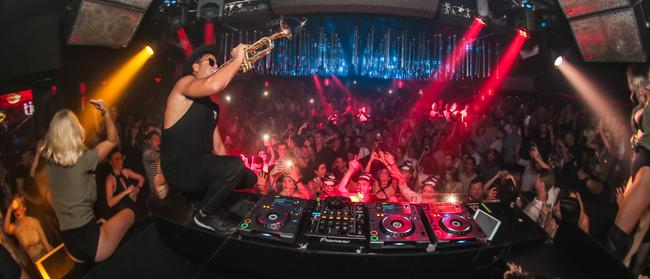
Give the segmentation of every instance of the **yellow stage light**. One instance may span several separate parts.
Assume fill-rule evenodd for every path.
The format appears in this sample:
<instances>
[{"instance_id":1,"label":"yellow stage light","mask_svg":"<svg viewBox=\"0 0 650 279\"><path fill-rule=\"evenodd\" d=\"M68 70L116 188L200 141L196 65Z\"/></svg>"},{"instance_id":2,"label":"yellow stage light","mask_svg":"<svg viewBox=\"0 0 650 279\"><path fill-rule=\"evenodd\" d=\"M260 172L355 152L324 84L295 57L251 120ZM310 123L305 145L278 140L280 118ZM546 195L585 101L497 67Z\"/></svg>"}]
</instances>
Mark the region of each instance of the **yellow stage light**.
<instances>
[{"instance_id":1,"label":"yellow stage light","mask_svg":"<svg viewBox=\"0 0 650 279\"><path fill-rule=\"evenodd\" d=\"M124 64L104 83L102 85L97 92L91 95L90 99L103 99L106 105L109 107L113 106L116 101L122 94L124 90L148 60L153 54L153 50L151 47L147 46L130 59ZM87 109L82 116L82 125L86 127L91 123L94 109Z\"/></svg>"}]
</instances>

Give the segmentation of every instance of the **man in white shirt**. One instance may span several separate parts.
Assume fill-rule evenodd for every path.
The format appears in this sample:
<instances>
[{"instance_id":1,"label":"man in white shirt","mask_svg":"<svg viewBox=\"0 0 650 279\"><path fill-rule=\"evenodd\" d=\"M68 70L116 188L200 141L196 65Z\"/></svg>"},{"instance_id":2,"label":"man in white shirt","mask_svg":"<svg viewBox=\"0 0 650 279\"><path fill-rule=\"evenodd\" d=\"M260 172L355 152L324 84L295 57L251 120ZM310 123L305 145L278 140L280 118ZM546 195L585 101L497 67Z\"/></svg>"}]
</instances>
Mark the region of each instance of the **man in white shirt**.
<instances>
[{"instance_id":1,"label":"man in white shirt","mask_svg":"<svg viewBox=\"0 0 650 279\"><path fill-rule=\"evenodd\" d=\"M533 220L537 222L541 225L543 225L551 210L555 204L560 190L559 188L555 186L555 178L552 171L544 170L535 176L534 185L536 195L534 199L528 204L523 212Z\"/></svg>"}]
</instances>

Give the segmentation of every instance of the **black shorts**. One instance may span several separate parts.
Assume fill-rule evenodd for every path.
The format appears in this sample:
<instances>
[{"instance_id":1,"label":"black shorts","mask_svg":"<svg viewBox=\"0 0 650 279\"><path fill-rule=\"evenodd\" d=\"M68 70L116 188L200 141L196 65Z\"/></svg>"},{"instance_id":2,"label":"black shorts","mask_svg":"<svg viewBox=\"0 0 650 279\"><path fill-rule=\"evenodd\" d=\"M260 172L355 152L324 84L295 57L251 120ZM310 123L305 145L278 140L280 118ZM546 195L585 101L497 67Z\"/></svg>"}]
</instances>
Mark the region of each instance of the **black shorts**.
<instances>
[{"instance_id":1,"label":"black shorts","mask_svg":"<svg viewBox=\"0 0 650 279\"><path fill-rule=\"evenodd\" d=\"M644 166L650 166L650 151L647 149L643 147L639 146L637 146L634 153L632 158L631 169L631 177L633 182L635 177L635 176L639 169Z\"/></svg>"},{"instance_id":2,"label":"black shorts","mask_svg":"<svg viewBox=\"0 0 650 279\"><path fill-rule=\"evenodd\" d=\"M78 260L86 262L94 262L99 242L100 232L100 228L94 219L81 227L68 230L62 231L61 235L64 246L68 253L73 257Z\"/></svg>"}]
</instances>

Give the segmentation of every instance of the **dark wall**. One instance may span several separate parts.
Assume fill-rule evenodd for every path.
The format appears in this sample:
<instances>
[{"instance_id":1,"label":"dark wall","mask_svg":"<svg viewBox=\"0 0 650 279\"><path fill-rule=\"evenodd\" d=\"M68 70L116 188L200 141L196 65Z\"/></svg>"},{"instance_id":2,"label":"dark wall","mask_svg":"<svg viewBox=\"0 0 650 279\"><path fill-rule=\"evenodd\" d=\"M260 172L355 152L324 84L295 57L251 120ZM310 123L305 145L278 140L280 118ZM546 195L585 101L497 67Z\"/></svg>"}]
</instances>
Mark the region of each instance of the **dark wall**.
<instances>
[{"instance_id":1,"label":"dark wall","mask_svg":"<svg viewBox=\"0 0 650 279\"><path fill-rule=\"evenodd\" d=\"M63 46L61 31L61 14L63 10L63 0L8 0L0 3L0 39L0 82L9 80L31 74L58 68L63 64L61 53Z\"/></svg>"}]
</instances>

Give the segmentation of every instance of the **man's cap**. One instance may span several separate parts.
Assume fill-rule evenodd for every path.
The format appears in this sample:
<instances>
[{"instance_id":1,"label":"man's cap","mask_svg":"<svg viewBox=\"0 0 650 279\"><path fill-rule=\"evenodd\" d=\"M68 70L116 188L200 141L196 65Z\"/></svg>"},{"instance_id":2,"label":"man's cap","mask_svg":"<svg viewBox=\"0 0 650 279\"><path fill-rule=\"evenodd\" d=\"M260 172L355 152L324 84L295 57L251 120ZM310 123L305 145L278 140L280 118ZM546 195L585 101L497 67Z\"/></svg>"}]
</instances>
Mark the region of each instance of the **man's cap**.
<instances>
[{"instance_id":1,"label":"man's cap","mask_svg":"<svg viewBox=\"0 0 650 279\"><path fill-rule=\"evenodd\" d=\"M337 184L337 182L336 178L334 174L330 172L328 172L323 178L324 185L325 184L329 186L332 186Z\"/></svg>"},{"instance_id":2,"label":"man's cap","mask_svg":"<svg viewBox=\"0 0 650 279\"><path fill-rule=\"evenodd\" d=\"M436 189L440 186L440 180L438 176L429 176L421 183L424 185L429 185Z\"/></svg>"},{"instance_id":3,"label":"man's cap","mask_svg":"<svg viewBox=\"0 0 650 279\"><path fill-rule=\"evenodd\" d=\"M413 172L415 168L414 167L412 162L410 161L406 161L405 163L400 166L400 170L409 172Z\"/></svg>"},{"instance_id":4,"label":"man's cap","mask_svg":"<svg viewBox=\"0 0 650 279\"><path fill-rule=\"evenodd\" d=\"M199 58L206 54L211 54L215 56L215 58L216 58L219 51L218 50L217 46L213 45L202 45L194 50L190 56L187 59L183 66L182 72L182 76L191 75L192 75L193 71L192 66Z\"/></svg>"},{"instance_id":5,"label":"man's cap","mask_svg":"<svg viewBox=\"0 0 650 279\"><path fill-rule=\"evenodd\" d=\"M366 172L364 172L359 175L358 180L366 180L370 182L374 181L373 180L373 178L371 174Z\"/></svg>"}]
</instances>

